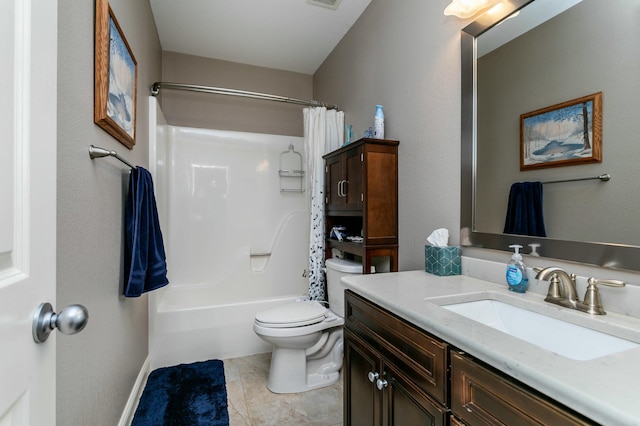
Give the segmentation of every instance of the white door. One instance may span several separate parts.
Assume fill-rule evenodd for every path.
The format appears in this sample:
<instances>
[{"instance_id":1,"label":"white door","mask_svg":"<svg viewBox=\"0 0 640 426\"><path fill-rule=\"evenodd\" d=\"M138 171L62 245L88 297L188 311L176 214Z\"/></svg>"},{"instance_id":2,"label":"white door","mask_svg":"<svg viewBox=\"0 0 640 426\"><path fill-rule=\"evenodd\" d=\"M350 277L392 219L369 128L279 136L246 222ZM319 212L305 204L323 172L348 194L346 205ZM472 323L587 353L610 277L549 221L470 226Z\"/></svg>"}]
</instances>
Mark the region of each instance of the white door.
<instances>
[{"instance_id":1,"label":"white door","mask_svg":"<svg viewBox=\"0 0 640 426\"><path fill-rule=\"evenodd\" d=\"M35 310L42 301L55 305L56 219L56 136L57 0L2 0L2 11L0 15L0 426L55 424L55 333L44 343L36 344L32 336L32 318Z\"/></svg>"}]
</instances>

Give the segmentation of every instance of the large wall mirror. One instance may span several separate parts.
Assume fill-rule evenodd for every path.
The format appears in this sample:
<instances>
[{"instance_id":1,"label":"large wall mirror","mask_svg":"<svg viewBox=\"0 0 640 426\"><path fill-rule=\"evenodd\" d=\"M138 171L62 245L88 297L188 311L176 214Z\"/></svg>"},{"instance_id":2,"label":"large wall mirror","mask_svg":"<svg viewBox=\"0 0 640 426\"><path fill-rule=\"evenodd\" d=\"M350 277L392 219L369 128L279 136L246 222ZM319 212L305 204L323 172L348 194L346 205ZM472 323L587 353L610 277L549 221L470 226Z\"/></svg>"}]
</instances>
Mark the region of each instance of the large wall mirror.
<instances>
[{"instance_id":1,"label":"large wall mirror","mask_svg":"<svg viewBox=\"0 0 640 426\"><path fill-rule=\"evenodd\" d=\"M639 102L640 94L640 2L628 0L511 0L503 2L499 13L485 14L462 31L462 143L461 244L507 251L510 244L522 244L524 253L530 253L532 244L541 256L613 268L640 271L640 132ZM520 170L520 115L600 92L602 93L602 162ZM514 182L543 182L543 212L547 237L503 234L510 188ZM593 178L608 173L612 180L578 179Z\"/></svg>"}]
</instances>

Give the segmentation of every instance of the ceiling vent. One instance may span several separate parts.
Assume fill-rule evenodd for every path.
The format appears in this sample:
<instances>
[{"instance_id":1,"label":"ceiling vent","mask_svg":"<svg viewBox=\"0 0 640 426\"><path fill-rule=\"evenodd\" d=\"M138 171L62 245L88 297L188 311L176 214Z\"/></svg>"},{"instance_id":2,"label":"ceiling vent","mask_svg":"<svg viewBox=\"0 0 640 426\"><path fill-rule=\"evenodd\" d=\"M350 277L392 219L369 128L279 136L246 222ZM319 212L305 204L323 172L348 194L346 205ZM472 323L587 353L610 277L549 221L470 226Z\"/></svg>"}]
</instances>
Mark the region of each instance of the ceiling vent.
<instances>
[{"instance_id":1,"label":"ceiling vent","mask_svg":"<svg viewBox=\"0 0 640 426\"><path fill-rule=\"evenodd\" d=\"M307 3L313 5L331 9L336 10L340 4L341 0L307 0Z\"/></svg>"}]
</instances>

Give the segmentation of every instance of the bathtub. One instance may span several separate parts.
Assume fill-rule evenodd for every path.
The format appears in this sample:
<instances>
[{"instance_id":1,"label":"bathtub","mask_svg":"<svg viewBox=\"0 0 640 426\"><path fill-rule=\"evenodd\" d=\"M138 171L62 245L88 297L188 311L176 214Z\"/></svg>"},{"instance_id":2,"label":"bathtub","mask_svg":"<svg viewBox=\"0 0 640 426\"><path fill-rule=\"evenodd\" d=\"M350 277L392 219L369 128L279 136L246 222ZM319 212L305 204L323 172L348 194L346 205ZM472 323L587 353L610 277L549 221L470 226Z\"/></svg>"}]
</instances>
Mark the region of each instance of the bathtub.
<instances>
[{"instance_id":1,"label":"bathtub","mask_svg":"<svg viewBox=\"0 0 640 426\"><path fill-rule=\"evenodd\" d=\"M155 299L152 304L157 304L157 309L150 324L150 337L149 346L151 369L156 368L211 359L223 359L272 351L272 347L253 332L253 322L257 312L288 302L294 301L305 296L301 294L249 300L220 300L215 304L203 306L201 297L202 293L181 290L162 300L166 294L155 294L150 298ZM170 289L164 293L171 293Z\"/></svg>"}]
</instances>

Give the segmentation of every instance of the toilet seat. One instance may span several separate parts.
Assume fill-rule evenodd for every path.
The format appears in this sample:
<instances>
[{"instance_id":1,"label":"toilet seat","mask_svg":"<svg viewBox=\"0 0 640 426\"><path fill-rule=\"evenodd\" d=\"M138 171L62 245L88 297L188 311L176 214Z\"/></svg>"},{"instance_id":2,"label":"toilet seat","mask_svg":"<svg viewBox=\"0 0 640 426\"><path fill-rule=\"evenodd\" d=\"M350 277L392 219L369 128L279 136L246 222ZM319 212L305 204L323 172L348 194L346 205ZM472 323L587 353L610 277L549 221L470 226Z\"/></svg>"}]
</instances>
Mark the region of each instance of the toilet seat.
<instances>
[{"instance_id":1,"label":"toilet seat","mask_svg":"<svg viewBox=\"0 0 640 426\"><path fill-rule=\"evenodd\" d=\"M327 317L328 308L315 301L296 301L277 306L273 308L257 313L255 319L258 324L263 327L274 328L282 328L301 327L316 324L325 320Z\"/></svg>"}]
</instances>

